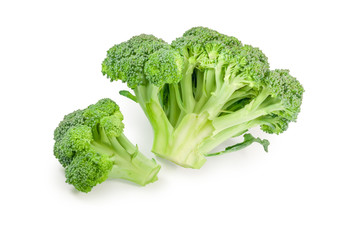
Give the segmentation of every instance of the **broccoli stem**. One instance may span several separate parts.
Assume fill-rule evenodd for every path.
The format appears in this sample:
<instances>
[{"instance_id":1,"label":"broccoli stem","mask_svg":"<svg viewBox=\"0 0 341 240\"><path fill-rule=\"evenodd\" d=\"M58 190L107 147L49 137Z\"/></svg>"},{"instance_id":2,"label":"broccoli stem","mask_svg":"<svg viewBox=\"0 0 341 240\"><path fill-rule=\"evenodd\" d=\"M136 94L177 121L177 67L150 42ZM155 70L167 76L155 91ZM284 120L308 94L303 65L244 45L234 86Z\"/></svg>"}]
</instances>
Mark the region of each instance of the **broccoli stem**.
<instances>
[{"instance_id":1,"label":"broccoli stem","mask_svg":"<svg viewBox=\"0 0 341 240\"><path fill-rule=\"evenodd\" d=\"M196 106L195 107L194 112L198 113L200 112L207 111L212 119L219 115L222 110L231 97L236 91L244 86L243 79L238 76L231 77L231 67L224 71L222 65L220 64L213 69L206 70L207 73L204 80L207 88L204 97L200 98Z\"/></svg>"},{"instance_id":2,"label":"broccoli stem","mask_svg":"<svg viewBox=\"0 0 341 240\"><path fill-rule=\"evenodd\" d=\"M195 87L194 93L195 91L195 101L198 102L201 97L203 93L203 89L204 85L203 87L204 76L204 72L200 71L199 69L195 69L195 73L196 79L195 78L196 82Z\"/></svg>"},{"instance_id":3,"label":"broccoli stem","mask_svg":"<svg viewBox=\"0 0 341 240\"><path fill-rule=\"evenodd\" d=\"M215 69L208 69L207 72L207 79L206 77L204 84L205 82L205 90L207 94L205 95L210 96L211 96L212 92L214 91L216 86L216 82Z\"/></svg>"},{"instance_id":4,"label":"broccoli stem","mask_svg":"<svg viewBox=\"0 0 341 240\"><path fill-rule=\"evenodd\" d=\"M265 90L264 90L253 100L243 108L231 113L215 118L213 122L214 127L216 130L216 132L219 132L239 124L253 120L261 116L267 115L273 112L279 111L283 109L283 107L280 101L276 101L275 99L271 98L270 94Z\"/></svg>"},{"instance_id":5,"label":"broccoli stem","mask_svg":"<svg viewBox=\"0 0 341 240\"><path fill-rule=\"evenodd\" d=\"M113 179L118 178L128 180L136 183L143 186L149 183L154 182L158 179L156 174L160 171L160 166L156 163L154 159L150 160L139 151L137 146L132 144L126 137L123 133L122 135L116 138L117 142L120 147L124 148L130 157L131 161L126 161L127 158L123 158L119 155L114 157L115 164L109 174L109 178Z\"/></svg>"},{"instance_id":6,"label":"broccoli stem","mask_svg":"<svg viewBox=\"0 0 341 240\"><path fill-rule=\"evenodd\" d=\"M134 90L137 102L139 103L145 114L148 118L150 121L150 114L154 114L152 113L148 113L147 108L147 104L151 102L152 101L159 102L158 94L159 90L159 88L153 84L149 83L145 84L147 85L143 85L137 86ZM166 116L165 112L164 115Z\"/></svg>"},{"instance_id":7,"label":"broccoli stem","mask_svg":"<svg viewBox=\"0 0 341 240\"><path fill-rule=\"evenodd\" d=\"M250 129L257 126L265 124L269 124L274 119L272 118L267 118L267 114L266 116L261 116L252 120L224 129L224 130L214 134L212 137L206 139L201 146L200 150L207 156L209 152L210 152L225 141L231 138L236 137L246 132Z\"/></svg>"},{"instance_id":8,"label":"broccoli stem","mask_svg":"<svg viewBox=\"0 0 341 240\"><path fill-rule=\"evenodd\" d=\"M215 130L214 135L210 138L206 139L203 143L201 147L201 151L205 154L209 153L213 149L228 139L239 135L245 132L249 129L256 126L264 124L268 124L263 117L268 115L274 112L282 110L283 108L282 104L278 101L272 97L268 91L263 89L255 99L246 105L242 108L229 114L226 114L218 117L213 120L212 123ZM238 100L244 93L238 93L237 89L235 96ZM246 90L244 94L248 94L249 90ZM233 99L230 98L231 102ZM219 102L218 100L215 102Z\"/></svg>"},{"instance_id":9,"label":"broccoli stem","mask_svg":"<svg viewBox=\"0 0 341 240\"><path fill-rule=\"evenodd\" d=\"M247 86L243 86L245 87L239 89L233 93L229 99L222 108L222 112L227 110L236 103L241 100L248 99L250 99L255 96L255 93L253 89Z\"/></svg>"},{"instance_id":10,"label":"broccoli stem","mask_svg":"<svg viewBox=\"0 0 341 240\"><path fill-rule=\"evenodd\" d=\"M184 167L196 168L200 168L206 161L205 157L201 152L199 148L203 140L212 135L214 129L211 122L208 118L208 113L197 114L191 113L185 116L177 127L172 131L170 135L158 135L154 140L154 145L152 150L156 155L169 160L175 163Z\"/></svg>"},{"instance_id":11,"label":"broccoli stem","mask_svg":"<svg viewBox=\"0 0 341 240\"><path fill-rule=\"evenodd\" d=\"M195 65L189 64L188 63L188 67L184 69L185 73L184 76L181 82L180 81L181 90L181 94L184 106L184 107L186 110L186 112L192 112L193 109L195 104L195 100L193 94L193 87L192 76L194 69Z\"/></svg>"},{"instance_id":12,"label":"broccoli stem","mask_svg":"<svg viewBox=\"0 0 341 240\"><path fill-rule=\"evenodd\" d=\"M148 118L149 122L150 122L154 132L154 148L158 145L167 148L167 142L170 135L173 130L173 127L159 102L157 92L158 94L158 88L152 84L144 86L139 86L134 90L137 98L138 102Z\"/></svg>"},{"instance_id":13,"label":"broccoli stem","mask_svg":"<svg viewBox=\"0 0 341 240\"><path fill-rule=\"evenodd\" d=\"M187 67L184 68L184 75L182 79L178 84L178 87L174 90L176 91L180 91L175 95L181 98L176 100L178 100L178 107L179 105L181 111L179 115L176 123L175 126L179 126L178 125L186 114L192 112L196 103L194 96L193 81L192 76L194 71L195 65L187 63Z\"/></svg>"},{"instance_id":14,"label":"broccoli stem","mask_svg":"<svg viewBox=\"0 0 341 240\"><path fill-rule=\"evenodd\" d=\"M126 137L123 133L118 137L108 136L101 127L98 132L99 138L91 143L91 145L96 152L107 155L114 161L113 167L108 176L108 178L115 179L123 179L131 181L143 186L149 183L153 182L157 180L157 174L160 170L160 166L156 163L154 159L150 159L145 156L139 151L137 146L132 144ZM128 158L131 161L127 161Z\"/></svg>"},{"instance_id":15,"label":"broccoli stem","mask_svg":"<svg viewBox=\"0 0 341 240\"><path fill-rule=\"evenodd\" d=\"M257 126L258 122L254 121L256 122L245 122L241 124L228 128L224 130L205 140L202 144L200 150L204 153L202 154L207 154L225 141L229 139L240 135L245 132L249 129L253 127Z\"/></svg>"},{"instance_id":16,"label":"broccoli stem","mask_svg":"<svg viewBox=\"0 0 341 240\"><path fill-rule=\"evenodd\" d=\"M209 114L211 119L215 118L221 111L221 110L233 93L238 89L237 85L228 84L227 82L224 82L221 88L217 89L215 93L210 97L205 105L204 105L200 111L207 111Z\"/></svg>"},{"instance_id":17,"label":"broccoli stem","mask_svg":"<svg viewBox=\"0 0 341 240\"><path fill-rule=\"evenodd\" d=\"M201 109L205 104L211 95L212 92L215 86L215 70L213 69L207 69L206 71L205 69L203 80L202 78L202 83L203 87L201 92L200 97L195 106L193 111L194 113L198 113L201 112Z\"/></svg>"},{"instance_id":18,"label":"broccoli stem","mask_svg":"<svg viewBox=\"0 0 341 240\"><path fill-rule=\"evenodd\" d=\"M173 127L174 126L175 126L179 117L180 111L181 111L179 105L178 107L178 103L177 98L179 94L176 93L177 89L175 89L174 84L170 84L169 87L169 97L170 107L169 112L170 110L169 116L169 120Z\"/></svg>"}]
</instances>

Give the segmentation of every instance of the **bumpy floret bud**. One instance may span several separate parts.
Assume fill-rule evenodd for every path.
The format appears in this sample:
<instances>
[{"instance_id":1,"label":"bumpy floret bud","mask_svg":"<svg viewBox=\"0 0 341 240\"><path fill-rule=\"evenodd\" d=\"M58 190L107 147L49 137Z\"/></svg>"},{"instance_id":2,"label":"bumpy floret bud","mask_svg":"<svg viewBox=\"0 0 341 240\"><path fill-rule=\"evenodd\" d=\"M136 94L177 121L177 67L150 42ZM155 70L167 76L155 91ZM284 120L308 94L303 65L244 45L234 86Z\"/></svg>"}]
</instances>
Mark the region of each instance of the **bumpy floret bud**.
<instances>
[{"instance_id":1,"label":"bumpy floret bud","mask_svg":"<svg viewBox=\"0 0 341 240\"><path fill-rule=\"evenodd\" d=\"M179 53L173 50L163 50L158 51L151 55L149 59L146 63L144 71L147 79L152 83L157 86L161 86L165 83L175 83L179 82L182 78L183 71L184 65L183 59Z\"/></svg>"},{"instance_id":2,"label":"bumpy floret bud","mask_svg":"<svg viewBox=\"0 0 341 240\"><path fill-rule=\"evenodd\" d=\"M108 156L99 154L93 151L84 152L78 153L70 164L66 169L65 174L66 178L66 182L73 185L78 190L84 192L90 192L93 187L105 181L108 177L108 175L114 164L114 162L110 160Z\"/></svg>"},{"instance_id":3,"label":"bumpy floret bud","mask_svg":"<svg viewBox=\"0 0 341 240\"><path fill-rule=\"evenodd\" d=\"M284 108L284 110L276 112L276 114L285 118L291 121L295 121L299 112L300 112L300 107L302 103L303 94L304 90L302 86L297 79L293 77L289 74L289 70L281 70L277 69L269 72L268 76L264 80L264 84L269 91L272 97L279 99Z\"/></svg>"},{"instance_id":4,"label":"bumpy floret bud","mask_svg":"<svg viewBox=\"0 0 341 240\"><path fill-rule=\"evenodd\" d=\"M152 35L141 34L141 35L133 37L129 40L125 42L118 44L114 46L107 52L107 56L102 65L102 73L112 80L110 81L118 80L122 80L122 82L127 82L128 87L135 88L136 86L145 84L144 66L150 55L157 51L161 49L170 49L170 46L166 42L161 39L159 39Z\"/></svg>"}]
</instances>

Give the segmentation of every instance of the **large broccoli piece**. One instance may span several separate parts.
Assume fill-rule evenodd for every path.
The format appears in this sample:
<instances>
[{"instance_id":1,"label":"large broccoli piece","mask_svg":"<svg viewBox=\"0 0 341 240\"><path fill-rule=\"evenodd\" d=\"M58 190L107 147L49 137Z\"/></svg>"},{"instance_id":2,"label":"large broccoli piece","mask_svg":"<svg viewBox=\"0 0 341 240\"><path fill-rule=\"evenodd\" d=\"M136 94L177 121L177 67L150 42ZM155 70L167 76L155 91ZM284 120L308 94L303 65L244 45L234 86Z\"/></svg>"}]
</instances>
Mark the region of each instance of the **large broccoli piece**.
<instances>
[{"instance_id":1,"label":"large broccoli piece","mask_svg":"<svg viewBox=\"0 0 341 240\"><path fill-rule=\"evenodd\" d=\"M124 179L143 185L156 181L160 166L156 163L154 159L149 159L139 152L138 148L127 139L123 133L124 126L122 122L123 116L120 111L118 105L110 99L103 99L83 110L78 110L66 115L55 130L54 135L55 142L54 149L54 153L56 157L65 169L66 182L72 184L78 190L84 192L89 192L96 185L101 183L109 178L117 178Z\"/></svg>"},{"instance_id":2,"label":"large broccoli piece","mask_svg":"<svg viewBox=\"0 0 341 240\"><path fill-rule=\"evenodd\" d=\"M195 27L185 32L182 37L176 39L171 45L151 35L142 35L136 36L125 42L115 45L107 52L107 56L102 65L102 72L111 80L122 80L134 91L135 95L127 91L121 91L122 95L126 96L139 103L149 120L154 130L154 142L152 151L159 156L174 162L184 167L199 168L205 163L206 157L244 148L254 142L261 143L266 151L269 142L252 136L248 133L244 137L244 141L221 152L213 153L211 151L226 140L243 134L253 127L260 126L264 132L279 134L286 130L289 122L295 121L299 112L302 100L303 88L299 82L289 74L289 70L270 70L267 58L259 49L248 45L244 45L236 38L227 36L210 29L202 27Z\"/></svg>"}]
</instances>

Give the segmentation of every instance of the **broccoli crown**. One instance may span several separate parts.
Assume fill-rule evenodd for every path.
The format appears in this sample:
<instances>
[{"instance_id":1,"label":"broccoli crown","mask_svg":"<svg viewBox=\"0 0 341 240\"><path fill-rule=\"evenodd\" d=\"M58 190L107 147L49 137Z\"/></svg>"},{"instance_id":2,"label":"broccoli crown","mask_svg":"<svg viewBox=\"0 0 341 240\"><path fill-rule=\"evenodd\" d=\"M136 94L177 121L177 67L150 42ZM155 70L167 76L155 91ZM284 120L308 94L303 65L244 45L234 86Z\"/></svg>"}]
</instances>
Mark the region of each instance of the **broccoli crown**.
<instances>
[{"instance_id":1,"label":"broccoli crown","mask_svg":"<svg viewBox=\"0 0 341 240\"><path fill-rule=\"evenodd\" d=\"M102 64L102 73L108 77L111 81L116 80L121 80L127 83L128 87L133 88L141 84L145 84L146 80L144 72L144 67L146 62L153 53L161 49L170 49L170 46L164 41L152 35L141 34L141 35L132 37L131 39L125 42L116 45L109 49L106 57Z\"/></svg>"},{"instance_id":2,"label":"broccoli crown","mask_svg":"<svg viewBox=\"0 0 341 240\"><path fill-rule=\"evenodd\" d=\"M183 54L189 50L187 49L192 49L192 51L195 47L199 48L206 44L210 42L219 42L227 47L231 47L240 46L242 45L240 41L234 37L227 36L216 31L208 28L202 27L195 27L188 30L184 33L182 37L178 38L171 43L172 47L179 50Z\"/></svg>"},{"instance_id":3,"label":"broccoli crown","mask_svg":"<svg viewBox=\"0 0 341 240\"><path fill-rule=\"evenodd\" d=\"M205 27L193 27L185 32L182 37L196 37L202 39L197 41L201 41L205 43L210 41L214 41L216 40L221 42L227 46L231 47L234 46L240 46L242 45L240 41L236 38L235 37L227 36L216 31Z\"/></svg>"},{"instance_id":4,"label":"broccoli crown","mask_svg":"<svg viewBox=\"0 0 341 240\"><path fill-rule=\"evenodd\" d=\"M108 98L99 100L96 104L92 105L85 109L81 110L77 110L63 117L65 118L60 122L58 127L54 130L54 140L58 142L64 137L66 133L71 127L81 125L85 125L91 127L93 127L99 123L102 117L106 116L115 115L122 115L119 109L119 107L115 102ZM122 129L124 127L122 124ZM121 121L124 118L122 117Z\"/></svg>"},{"instance_id":5,"label":"broccoli crown","mask_svg":"<svg viewBox=\"0 0 341 240\"><path fill-rule=\"evenodd\" d=\"M84 192L90 192L93 187L103 182L107 179L110 172L114 164L107 155L100 154L92 150L81 152L75 156L73 160L70 164L65 170L66 182L73 185L78 190Z\"/></svg>"},{"instance_id":6,"label":"broccoli crown","mask_svg":"<svg viewBox=\"0 0 341 240\"><path fill-rule=\"evenodd\" d=\"M295 121L299 112L300 112L300 107L302 103L303 94L304 90L303 87L296 78L292 77L289 73L289 70L285 70L275 69L277 70L270 71L267 76L264 80L265 85L270 92L271 96L279 101L283 106L283 110L277 111L273 113L286 119L289 121ZM269 104L266 101L265 104Z\"/></svg>"},{"instance_id":7,"label":"broccoli crown","mask_svg":"<svg viewBox=\"0 0 341 240\"><path fill-rule=\"evenodd\" d=\"M75 155L80 152L87 151L90 149L90 143L93 139L92 131L90 127L85 125L74 125L76 126L71 126L59 140L56 140L54 147L54 153L57 158L64 168L66 167L72 162Z\"/></svg>"},{"instance_id":8,"label":"broccoli crown","mask_svg":"<svg viewBox=\"0 0 341 240\"><path fill-rule=\"evenodd\" d=\"M83 124L84 122L83 110L77 110L65 116L64 117L63 121L60 122L58 127L55 129L54 134L54 139L55 141L59 141L63 138L65 134L71 127Z\"/></svg>"},{"instance_id":9,"label":"broccoli crown","mask_svg":"<svg viewBox=\"0 0 341 240\"><path fill-rule=\"evenodd\" d=\"M122 121L123 119L123 114L122 116L121 112L118 111L114 113L113 114L113 115L103 117L100 121L100 125L104 130L108 137L117 137L121 135L123 133L124 125Z\"/></svg>"},{"instance_id":10,"label":"broccoli crown","mask_svg":"<svg viewBox=\"0 0 341 240\"><path fill-rule=\"evenodd\" d=\"M124 126L122 122L123 117L116 103L109 99L103 99L83 110L78 110L65 116L56 129L54 133L55 144L54 151L55 156L66 170L66 182L73 184L77 190L88 192L96 185L107 179L108 175L114 164L114 162L109 155L98 153L92 147L93 141L100 141L101 128L109 136L121 136Z\"/></svg>"},{"instance_id":11,"label":"broccoli crown","mask_svg":"<svg viewBox=\"0 0 341 240\"><path fill-rule=\"evenodd\" d=\"M182 78L184 64L183 59L179 53L173 50L162 49L150 55L149 59L146 63L144 70L147 80L157 86L161 86L165 83L174 83L179 82Z\"/></svg>"},{"instance_id":12,"label":"broccoli crown","mask_svg":"<svg viewBox=\"0 0 341 240\"><path fill-rule=\"evenodd\" d=\"M54 147L54 153L64 167L68 166L71 162L75 154L83 150L89 149L90 143L92 140L98 138L98 127L101 122L103 127L108 134L113 134L118 136L123 132L124 124L122 123L123 117L117 104L109 98L99 100L96 104L92 105L85 109L81 110L77 110L65 116L64 118L54 132L54 140L56 141Z\"/></svg>"},{"instance_id":13,"label":"broccoli crown","mask_svg":"<svg viewBox=\"0 0 341 240\"><path fill-rule=\"evenodd\" d=\"M236 38L224 35L208 28L200 27L195 27L185 32L182 37L178 38L172 42L171 46L184 56L190 63L195 64L202 72L206 69L213 69L219 67L227 68L232 77L239 76L251 86L259 86L269 70L269 64L267 58L259 48L255 48L249 45L244 45Z\"/></svg>"},{"instance_id":14,"label":"broccoli crown","mask_svg":"<svg viewBox=\"0 0 341 240\"><path fill-rule=\"evenodd\" d=\"M256 48L249 45L243 45L245 46L229 49L225 49L225 51L220 55L220 59L222 63L227 65L227 67L231 66L231 70L232 76L241 76L249 84L259 86L262 80L266 75L269 70L269 65L267 57L264 54L259 48Z\"/></svg>"}]
</instances>

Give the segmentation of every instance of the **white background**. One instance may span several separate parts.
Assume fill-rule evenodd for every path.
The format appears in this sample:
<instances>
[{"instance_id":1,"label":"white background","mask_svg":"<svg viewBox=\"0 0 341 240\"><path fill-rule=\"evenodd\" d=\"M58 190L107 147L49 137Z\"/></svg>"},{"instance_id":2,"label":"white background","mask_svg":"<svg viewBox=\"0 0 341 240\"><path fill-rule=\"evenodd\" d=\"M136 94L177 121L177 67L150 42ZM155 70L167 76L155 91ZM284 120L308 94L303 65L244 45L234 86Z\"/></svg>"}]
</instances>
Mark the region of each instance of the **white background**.
<instances>
[{"instance_id":1,"label":"white background","mask_svg":"<svg viewBox=\"0 0 341 240\"><path fill-rule=\"evenodd\" d=\"M276 239L341 239L341 218L340 95L341 84L340 15L338 1L174 1L0 1L0 84L1 158L0 239L215 239ZM106 96L118 102L125 117L126 134L133 142L138 143L142 152L151 158L152 130L138 105L118 95L118 90L127 88L119 82L111 83L101 73L101 63L110 47L140 33L153 34L169 42L193 26L205 26L236 37L244 43L259 47L268 57L272 68L288 68L301 82L306 90L302 110L297 123L291 124L287 132L278 136L255 131L259 136L270 140L269 153L265 153L260 146L255 144L239 152L212 158L199 170L184 169L160 159L162 167L158 181L143 188L123 181L108 181L96 187L88 195L78 192L65 182L63 169L53 155L53 130L65 114L93 103Z\"/></svg>"}]
</instances>

